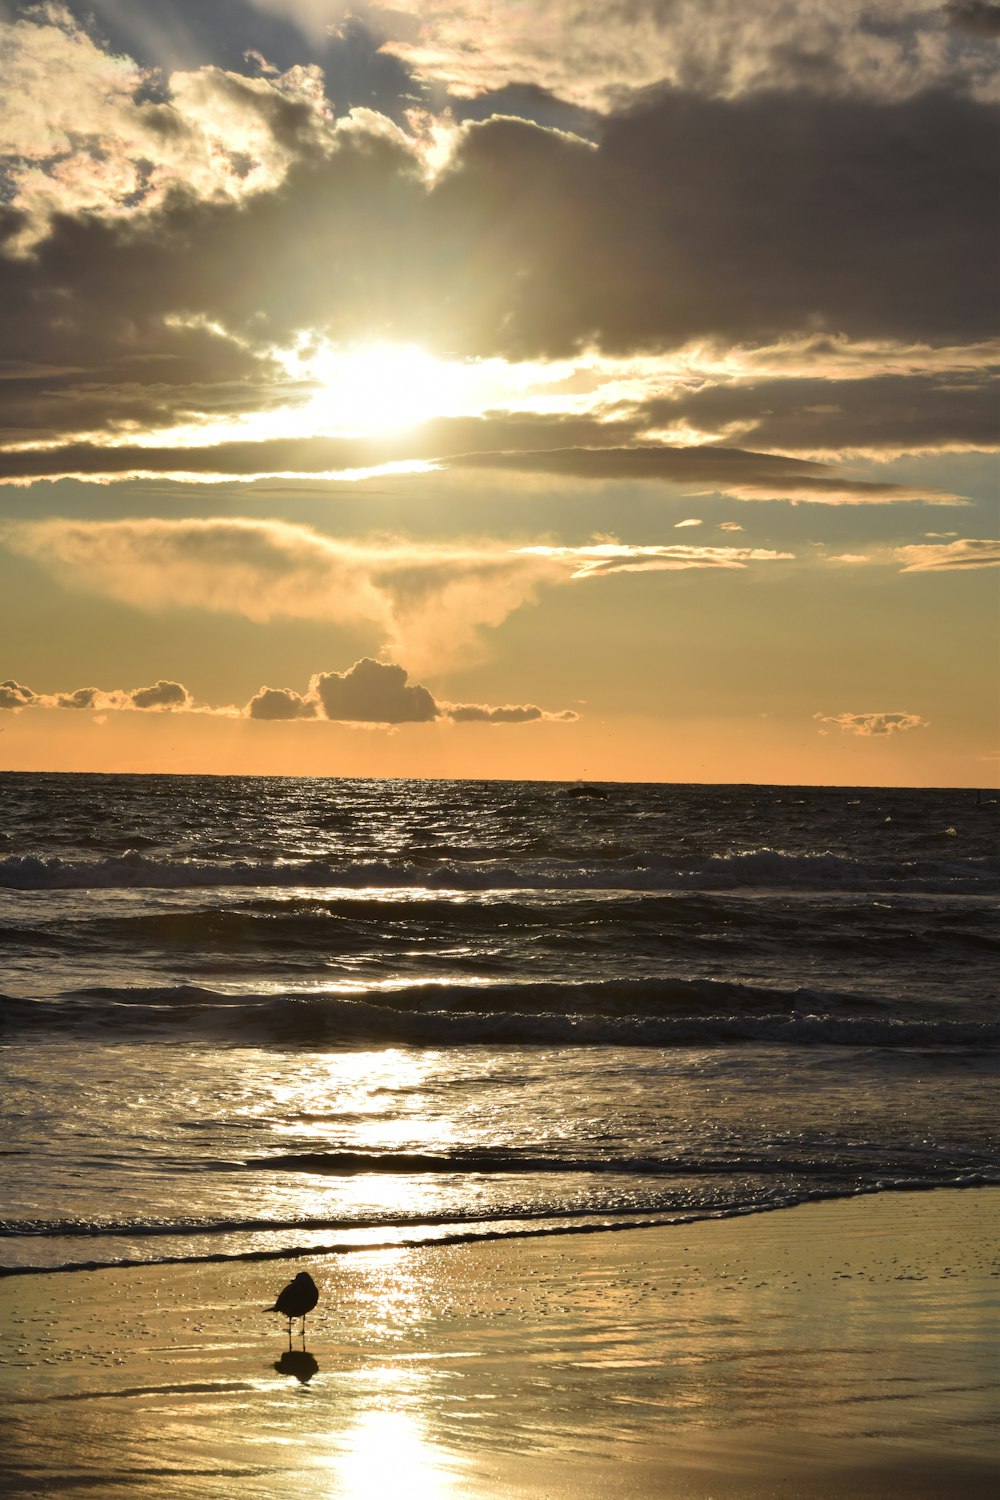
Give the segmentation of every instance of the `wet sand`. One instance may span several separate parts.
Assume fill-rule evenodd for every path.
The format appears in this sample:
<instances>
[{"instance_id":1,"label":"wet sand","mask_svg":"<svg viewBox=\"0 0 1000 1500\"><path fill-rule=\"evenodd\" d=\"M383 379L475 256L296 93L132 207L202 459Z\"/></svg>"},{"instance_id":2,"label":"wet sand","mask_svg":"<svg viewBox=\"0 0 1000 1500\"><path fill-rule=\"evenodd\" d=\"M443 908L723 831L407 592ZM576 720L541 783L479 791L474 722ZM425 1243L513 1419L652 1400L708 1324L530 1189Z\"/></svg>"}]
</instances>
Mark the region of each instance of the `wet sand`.
<instances>
[{"instance_id":1,"label":"wet sand","mask_svg":"<svg viewBox=\"0 0 1000 1500\"><path fill-rule=\"evenodd\" d=\"M239 1262L8 1277L0 1283L0 1391L5 1439L0 1457L0 1493L21 1496L248 1497L252 1500L498 1497L563 1500L699 1500L846 1497L992 1497L1000 1483L1000 1188L883 1195L684 1226L569 1237L368 1252L276 1262ZM284 1320L263 1310L297 1270L306 1268L320 1285L321 1303L308 1322L308 1355L288 1358Z\"/></svg>"}]
</instances>

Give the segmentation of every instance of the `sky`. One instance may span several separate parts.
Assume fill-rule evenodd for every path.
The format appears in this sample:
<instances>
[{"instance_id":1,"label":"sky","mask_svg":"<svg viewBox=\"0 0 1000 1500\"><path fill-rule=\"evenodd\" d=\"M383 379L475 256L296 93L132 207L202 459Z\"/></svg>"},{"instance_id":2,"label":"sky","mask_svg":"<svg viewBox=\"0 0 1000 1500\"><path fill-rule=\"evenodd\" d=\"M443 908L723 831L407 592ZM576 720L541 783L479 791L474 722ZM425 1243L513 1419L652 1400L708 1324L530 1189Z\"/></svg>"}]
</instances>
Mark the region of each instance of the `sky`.
<instances>
[{"instance_id":1,"label":"sky","mask_svg":"<svg viewBox=\"0 0 1000 1500\"><path fill-rule=\"evenodd\" d=\"M998 377L1000 370L1000 4L978 0L462 0L213 0L115 0L24 5L0 3L0 769L984 786L1000 776Z\"/></svg>"}]
</instances>

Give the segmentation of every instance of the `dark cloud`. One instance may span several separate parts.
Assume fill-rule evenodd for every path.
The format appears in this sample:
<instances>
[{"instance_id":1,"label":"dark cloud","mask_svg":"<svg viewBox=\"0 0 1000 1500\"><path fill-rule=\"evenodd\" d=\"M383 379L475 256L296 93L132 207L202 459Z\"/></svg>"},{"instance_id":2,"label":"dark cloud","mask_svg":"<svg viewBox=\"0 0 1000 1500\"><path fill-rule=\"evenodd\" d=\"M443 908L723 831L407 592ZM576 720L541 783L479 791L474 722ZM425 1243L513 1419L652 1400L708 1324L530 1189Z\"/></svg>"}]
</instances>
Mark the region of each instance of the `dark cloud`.
<instances>
[{"instance_id":1,"label":"dark cloud","mask_svg":"<svg viewBox=\"0 0 1000 1500\"><path fill-rule=\"evenodd\" d=\"M261 720L289 720L316 716L315 700L305 697L290 689L264 687L263 685L247 704L246 713L249 718Z\"/></svg>"},{"instance_id":2,"label":"dark cloud","mask_svg":"<svg viewBox=\"0 0 1000 1500\"><path fill-rule=\"evenodd\" d=\"M445 467L498 469L559 475L582 480L637 480L679 484L702 483L735 493L825 501L845 497L887 500L913 498L913 489L840 477L829 465L808 460L710 444L690 447L628 441L641 425L637 421L603 422L582 418L536 418L515 416L506 417L443 419L400 437L373 439L289 438L221 443L199 447L166 447L76 442L53 448L0 451L0 480L32 479L70 474L83 476L171 474L234 475L250 478L269 473L319 475L401 461L432 461ZM660 409L650 407L649 420Z\"/></svg>"},{"instance_id":3,"label":"dark cloud","mask_svg":"<svg viewBox=\"0 0 1000 1500\"><path fill-rule=\"evenodd\" d=\"M752 383L710 386L648 403L644 411L654 428L683 420L711 434L738 422L740 441L753 447L811 452L856 449L916 451L940 448L994 448L1000 441L1000 382L994 369L981 374L955 373L914 376L878 376L855 380L813 379L758 380Z\"/></svg>"},{"instance_id":4,"label":"dark cloud","mask_svg":"<svg viewBox=\"0 0 1000 1500\"><path fill-rule=\"evenodd\" d=\"M460 460L465 454L558 448L574 443L589 449L627 440L636 432L636 421L602 422L587 418L537 416L517 413L479 418L446 418L426 423L415 431L366 439L316 437L229 441L186 447L117 442L113 447L91 441L69 442L59 448L0 451L0 478L43 477L69 472L84 474L123 474L131 471L248 474L291 471L304 473L363 468L403 460Z\"/></svg>"},{"instance_id":5,"label":"dark cloud","mask_svg":"<svg viewBox=\"0 0 1000 1500\"><path fill-rule=\"evenodd\" d=\"M0 684L0 708L16 709L30 705L43 708L108 711L128 710L195 709L194 701L187 689L177 682L160 679L155 685L126 692L119 689L107 690L92 686L49 694L39 694L12 680Z\"/></svg>"},{"instance_id":6,"label":"dark cloud","mask_svg":"<svg viewBox=\"0 0 1000 1500\"><path fill-rule=\"evenodd\" d=\"M705 483L745 499L786 498L824 503L842 503L930 498L937 500L952 498L927 487L867 482L839 476L827 465L771 454L755 453L707 444L691 448L648 445L603 449L567 449L530 453L492 453L462 456L461 466L495 468L556 474L581 479Z\"/></svg>"},{"instance_id":7,"label":"dark cloud","mask_svg":"<svg viewBox=\"0 0 1000 1500\"><path fill-rule=\"evenodd\" d=\"M599 146L519 120L496 118L468 127L450 166L429 190L416 155L400 135L360 122L328 148L300 142L281 186L236 201L198 200L178 189L157 209L133 216L57 215L33 257L0 260L0 304L7 358L98 371L102 384L146 383L142 362L188 353L184 385L255 374L253 354L311 327L337 340L391 338L466 355L562 356L593 345L618 353L672 347L698 336L751 343L824 328L849 337L945 341L980 338L1000 321L989 249L997 243L997 110L941 93L890 104L777 92L724 101L675 92L607 121ZM246 342L242 356L207 328L217 323ZM11 233L20 221L16 209L3 213ZM177 409L166 390L153 401Z\"/></svg>"},{"instance_id":8,"label":"dark cloud","mask_svg":"<svg viewBox=\"0 0 1000 1500\"><path fill-rule=\"evenodd\" d=\"M159 679L154 685L135 690L130 694L131 705L138 709L163 708L181 708L189 706L191 698L186 688L174 681Z\"/></svg>"},{"instance_id":9,"label":"dark cloud","mask_svg":"<svg viewBox=\"0 0 1000 1500\"><path fill-rule=\"evenodd\" d=\"M664 346L707 335L739 341L767 340L781 333L825 328L855 337L959 339L981 336L985 308L994 327L1000 315L989 265L999 226L994 169L999 145L996 110L938 93L893 105L775 93L723 102L674 93L608 122L599 150L514 121L494 120L470 130L454 163L433 193L442 244L479 248L476 256L456 264L453 297L481 326L492 312L494 337L510 352L562 354L591 341L610 352Z\"/></svg>"},{"instance_id":10,"label":"dark cloud","mask_svg":"<svg viewBox=\"0 0 1000 1500\"><path fill-rule=\"evenodd\" d=\"M443 711L456 722L481 722L495 724L512 724L538 721L543 719L570 722L577 720L579 716L574 710L567 710L554 714L546 712L534 705L511 705L491 707L487 705L467 704L450 704Z\"/></svg>"},{"instance_id":11,"label":"dark cloud","mask_svg":"<svg viewBox=\"0 0 1000 1500\"><path fill-rule=\"evenodd\" d=\"M33 701L36 696L31 689L13 680L9 679L0 683L0 709L18 709Z\"/></svg>"},{"instance_id":12,"label":"dark cloud","mask_svg":"<svg viewBox=\"0 0 1000 1500\"><path fill-rule=\"evenodd\" d=\"M541 721L572 722L580 716L573 710L550 712L533 705L439 704L425 686L410 683L405 668L364 657L343 673L334 672L314 674L306 695L287 688L261 687L241 712L249 719L274 722L310 718L389 725L450 719L458 723L517 724ZM178 682L162 679L149 687L128 692L91 687L52 694L39 694L12 679L0 683L0 711L26 708L110 711L134 710L147 711L178 710L236 715L237 709L215 709L196 704L190 692Z\"/></svg>"},{"instance_id":13,"label":"dark cloud","mask_svg":"<svg viewBox=\"0 0 1000 1500\"><path fill-rule=\"evenodd\" d=\"M219 420L238 416L250 410L265 411L279 403L294 401L298 392L292 383L269 379L270 361L254 357L217 338L211 348L208 337L198 340L202 351L189 383L184 380L184 358L180 345L197 340L178 340L168 331L164 352L139 363L112 361L97 380L92 372L39 368L0 377L0 444L70 441L80 434L98 432L119 440L141 431L206 417ZM235 367L246 375L244 379L232 378Z\"/></svg>"},{"instance_id":14,"label":"dark cloud","mask_svg":"<svg viewBox=\"0 0 1000 1500\"><path fill-rule=\"evenodd\" d=\"M5 420L6 440L43 437L46 421L56 434L89 426L115 433L126 421L149 425L205 414L258 410L261 392L275 376L269 345L291 339L298 330L322 325L340 338L390 336L395 292L414 280L406 268L407 247L423 194L414 155L390 138L358 131L328 158L304 147L284 186L239 204L220 198L204 201L178 188L156 210L117 217L82 212L55 214L48 234L29 256L0 252L0 311L6 360L76 372L59 378L46 373L10 395L17 399ZM10 243L26 222L17 210L0 206L0 242ZM98 401L107 405L105 419L92 409ZM280 379L285 399L296 394Z\"/></svg>"},{"instance_id":15,"label":"dark cloud","mask_svg":"<svg viewBox=\"0 0 1000 1500\"><path fill-rule=\"evenodd\" d=\"M249 702L246 712L250 718L271 720L310 717L319 712L329 720L387 724L424 723L447 718L459 723L518 724L546 720L570 722L579 718L573 709L552 713L533 705L446 704L437 702L426 686L410 683L405 668L364 657L343 673L318 673L311 679L309 693L303 697L291 689L262 688Z\"/></svg>"},{"instance_id":16,"label":"dark cloud","mask_svg":"<svg viewBox=\"0 0 1000 1500\"><path fill-rule=\"evenodd\" d=\"M66 709L75 709L80 710L93 709L102 695L101 690L95 687L79 688L73 692L57 694L55 698L55 706Z\"/></svg>"},{"instance_id":17,"label":"dark cloud","mask_svg":"<svg viewBox=\"0 0 1000 1500\"><path fill-rule=\"evenodd\" d=\"M408 683L408 673L400 666L364 658L344 673L320 673L313 678L310 685L328 719L380 723L428 722L438 717L438 707L429 691L421 685Z\"/></svg>"},{"instance_id":18,"label":"dark cloud","mask_svg":"<svg viewBox=\"0 0 1000 1500\"><path fill-rule=\"evenodd\" d=\"M988 0L949 0L944 9L944 13L952 26L973 36L983 38L1000 38L1000 4L992 3Z\"/></svg>"}]
</instances>

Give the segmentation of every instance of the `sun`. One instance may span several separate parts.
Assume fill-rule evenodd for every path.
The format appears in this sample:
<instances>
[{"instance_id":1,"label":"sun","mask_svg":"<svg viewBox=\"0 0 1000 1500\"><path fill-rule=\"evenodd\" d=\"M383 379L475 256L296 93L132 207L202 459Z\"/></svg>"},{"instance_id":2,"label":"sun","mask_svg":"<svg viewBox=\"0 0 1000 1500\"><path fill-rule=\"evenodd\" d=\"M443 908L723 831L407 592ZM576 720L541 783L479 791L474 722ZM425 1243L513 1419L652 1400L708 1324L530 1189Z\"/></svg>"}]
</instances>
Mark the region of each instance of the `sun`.
<instances>
[{"instance_id":1,"label":"sun","mask_svg":"<svg viewBox=\"0 0 1000 1500\"><path fill-rule=\"evenodd\" d=\"M380 343L345 349L326 346L310 358L308 374L318 387L309 409L323 415L325 430L338 435L388 432L415 427L437 416L455 415L468 410L473 386L483 386L473 365L440 359L415 346Z\"/></svg>"},{"instance_id":2,"label":"sun","mask_svg":"<svg viewBox=\"0 0 1000 1500\"><path fill-rule=\"evenodd\" d=\"M480 415L491 410L528 409L538 403L538 392L566 378L570 365L548 361L509 362L501 358L449 359L436 356L415 345L386 342L345 345L313 341L282 356L290 377L313 386L314 393L305 406L297 409L296 429L336 436L360 436L406 430L436 418Z\"/></svg>"}]
</instances>

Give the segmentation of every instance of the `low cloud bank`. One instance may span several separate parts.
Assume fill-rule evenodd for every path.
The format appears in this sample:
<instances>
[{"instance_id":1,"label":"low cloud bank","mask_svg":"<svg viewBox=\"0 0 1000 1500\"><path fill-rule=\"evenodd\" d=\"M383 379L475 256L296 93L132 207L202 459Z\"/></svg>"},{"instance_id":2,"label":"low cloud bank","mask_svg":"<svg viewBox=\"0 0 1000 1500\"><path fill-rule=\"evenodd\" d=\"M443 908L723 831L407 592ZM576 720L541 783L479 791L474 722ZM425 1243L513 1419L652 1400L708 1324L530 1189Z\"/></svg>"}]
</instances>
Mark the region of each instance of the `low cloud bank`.
<instances>
[{"instance_id":1,"label":"low cloud bank","mask_svg":"<svg viewBox=\"0 0 1000 1500\"><path fill-rule=\"evenodd\" d=\"M862 737L886 737L920 727L927 727L928 722L918 714L903 712L873 712L869 713L845 713L833 716L819 714L813 715L819 722Z\"/></svg>"},{"instance_id":2,"label":"low cloud bank","mask_svg":"<svg viewBox=\"0 0 1000 1500\"><path fill-rule=\"evenodd\" d=\"M343 672L314 673L305 694L283 687L262 686L242 709L230 706L214 707L197 703L188 689L178 682L161 679L151 686L128 691L85 687L69 692L39 693L11 678L0 683L0 710L19 711L25 709L164 712L186 712L270 722L309 719L392 726L450 720L457 723L518 724L542 721L571 722L579 717L574 710L547 711L533 704L513 705L455 704L437 700L425 685L410 682L408 672L399 665L365 657Z\"/></svg>"},{"instance_id":3,"label":"low cloud bank","mask_svg":"<svg viewBox=\"0 0 1000 1500\"><path fill-rule=\"evenodd\" d=\"M393 725L441 720L495 724L514 724L542 721L571 722L579 717L574 710L550 712L533 705L453 704L437 700L424 685L409 683L407 670L398 665L363 657L345 672L318 673L312 677L307 694L301 695L292 689L263 687L252 697L244 712L248 718L274 720L316 717L339 721Z\"/></svg>"},{"instance_id":4,"label":"low cloud bank","mask_svg":"<svg viewBox=\"0 0 1000 1500\"><path fill-rule=\"evenodd\" d=\"M52 694L38 694L25 685L9 679L0 684L0 709L16 710L27 707L101 711L116 710L168 711L181 709L202 712L211 711L196 706L191 695L184 686L174 681L161 679L151 686L125 691L117 689L105 690L93 686Z\"/></svg>"}]
</instances>

